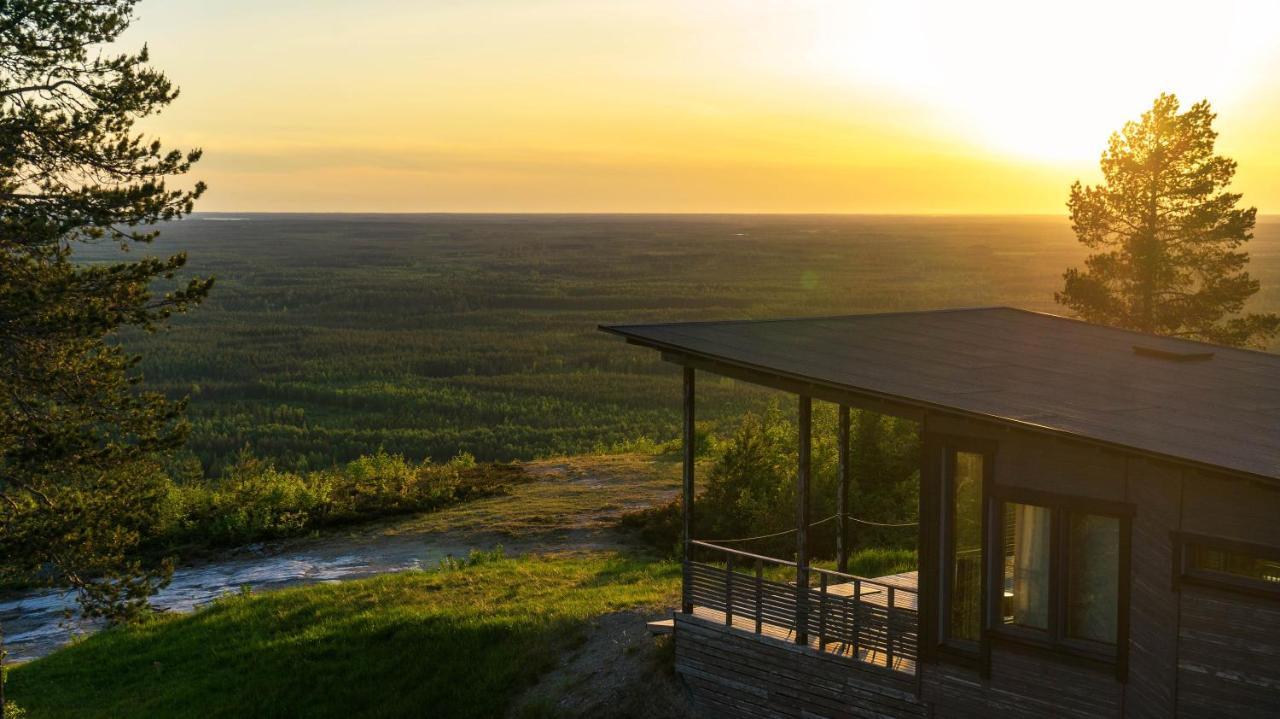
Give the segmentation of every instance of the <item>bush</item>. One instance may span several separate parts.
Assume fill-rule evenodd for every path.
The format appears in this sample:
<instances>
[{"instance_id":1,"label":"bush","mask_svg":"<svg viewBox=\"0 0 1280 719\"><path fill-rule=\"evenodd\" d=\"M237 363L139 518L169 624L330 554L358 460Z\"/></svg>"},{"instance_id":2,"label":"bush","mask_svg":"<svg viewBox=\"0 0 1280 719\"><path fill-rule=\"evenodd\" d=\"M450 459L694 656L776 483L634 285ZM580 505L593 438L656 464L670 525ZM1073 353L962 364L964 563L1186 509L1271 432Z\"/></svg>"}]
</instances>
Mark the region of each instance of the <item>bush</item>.
<instances>
[{"instance_id":1,"label":"bush","mask_svg":"<svg viewBox=\"0 0 1280 719\"><path fill-rule=\"evenodd\" d=\"M493 550L487 550L471 549L467 557L460 560L450 555L441 558L439 565L441 571L455 571L500 561L506 558L502 545L497 545Z\"/></svg>"},{"instance_id":2,"label":"bush","mask_svg":"<svg viewBox=\"0 0 1280 719\"><path fill-rule=\"evenodd\" d=\"M786 532L795 528L797 442L798 434L795 425L776 404L761 415L747 414L731 438L717 445L718 454L700 482L703 491L695 499L695 537L706 539L734 539ZM917 513L919 441L915 424L867 412L855 411L852 420L851 451L850 514L860 519L885 523L913 522ZM817 522L835 515L838 469L837 416L832 405L815 405L812 438L810 502L812 521ZM667 505L625 515L622 525L636 532L645 543L660 551L678 554L682 512L678 499ZM915 550L917 527L880 527L852 522L850 532L850 547L880 547L908 552L885 560L884 564L895 566ZM789 533L735 545L739 548L781 558L794 556L795 533ZM826 521L811 528L810 537L813 557L833 557L835 552L835 521Z\"/></svg>"},{"instance_id":3,"label":"bush","mask_svg":"<svg viewBox=\"0 0 1280 719\"><path fill-rule=\"evenodd\" d=\"M191 481L171 485L162 509L163 525L154 541L171 545L194 543L225 546L301 534L323 527L361 521L383 516L432 510L462 500L501 492L519 469L495 465L478 466L473 457L465 453L444 464L414 463L381 450L337 468L302 473L282 471L244 451L221 479Z\"/></svg>"}]
</instances>

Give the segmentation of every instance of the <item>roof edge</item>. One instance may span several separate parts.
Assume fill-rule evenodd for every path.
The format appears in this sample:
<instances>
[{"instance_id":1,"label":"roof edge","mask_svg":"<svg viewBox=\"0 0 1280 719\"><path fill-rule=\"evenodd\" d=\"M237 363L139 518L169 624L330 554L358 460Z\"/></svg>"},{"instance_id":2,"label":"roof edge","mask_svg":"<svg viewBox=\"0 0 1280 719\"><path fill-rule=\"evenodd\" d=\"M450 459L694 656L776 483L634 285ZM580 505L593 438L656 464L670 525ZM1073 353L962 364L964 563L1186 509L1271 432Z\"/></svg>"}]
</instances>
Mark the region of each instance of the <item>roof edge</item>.
<instances>
[{"instance_id":1,"label":"roof edge","mask_svg":"<svg viewBox=\"0 0 1280 719\"><path fill-rule=\"evenodd\" d=\"M713 361L734 367L773 375L787 380L818 385L834 390L887 400L929 411L988 421L1049 436L1069 439L1091 445L1119 450L1213 473L1240 477L1275 487L1280 485L1280 475L1266 475L1133 446L1097 438L1020 419L943 405L932 402L781 371L713 354L636 336L628 329L655 326L651 325L598 325L598 330L625 338L629 343L660 351ZM1103 326L1055 315L1047 316L1099 327ZM1006 307L965 309L1011 309L1032 314L1046 314ZM905 312L883 313L875 316L918 314L923 312ZM721 322L711 321L667 324L721 324ZM832 318L867 316L874 315L845 315ZM962 311L958 308L953 310L923 311L928 312ZM757 322L761 320L741 320L740 322ZM791 319L827 319L821 317ZM765 321L789 321L781 319ZM1107 327L1119 331L1130 331Z\"/></svg>"}]
</instances>

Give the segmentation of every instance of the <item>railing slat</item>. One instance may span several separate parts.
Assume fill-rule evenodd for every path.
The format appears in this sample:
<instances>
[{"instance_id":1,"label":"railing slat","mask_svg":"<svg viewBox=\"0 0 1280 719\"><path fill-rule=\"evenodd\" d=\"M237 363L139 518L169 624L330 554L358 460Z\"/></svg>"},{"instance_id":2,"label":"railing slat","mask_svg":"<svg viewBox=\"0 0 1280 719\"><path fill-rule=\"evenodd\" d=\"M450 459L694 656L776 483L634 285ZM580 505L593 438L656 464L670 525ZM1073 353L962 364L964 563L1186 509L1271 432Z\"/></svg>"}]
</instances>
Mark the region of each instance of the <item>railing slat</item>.
<instances>
[{"instance_id":1,"label":"railing slat","mask_svg":"<svg viewBox=\"0 0 1280 719\"><path fill-rule=\"evenodd\" d=\"M893 668L894 644L894 625L893 621L895 598L895 588L890 586L888 590L887 599L886 624L886 663L889 668Z\"/></svg>"},{"instance_id":2,"label":"railing slat","mask_svg":"<svg viewBox=\"0 0 1280 719\"><path fill-rule=\"evenodd\" d=\"M733 606L734 557L731 553L726 560L725 591L725 622L726 626L732 626Z\"/></svg>"},{"instance_id":3,"label":"railing slat","mask_svg":"<svg viewBox=\"0 0 1280 719\"><path fill-rule=\"evenodd\" d=\"M820 650L825 650L826 644L826 613L828 593L828 576L825 574L820 574L819 620L818 627L818 641Z\"/></svg>"},{"instance_id":4,"label":"railing slat","mask_svg":"<svg viewBox=\"0 0 1280 719\"><path fill-rule=\"evenodd\" d=\"M760 559L755 559L755 581L756 593L755 616L755 634L762 634L763 582L763 561Z\"/></svg>"}]
</instances>

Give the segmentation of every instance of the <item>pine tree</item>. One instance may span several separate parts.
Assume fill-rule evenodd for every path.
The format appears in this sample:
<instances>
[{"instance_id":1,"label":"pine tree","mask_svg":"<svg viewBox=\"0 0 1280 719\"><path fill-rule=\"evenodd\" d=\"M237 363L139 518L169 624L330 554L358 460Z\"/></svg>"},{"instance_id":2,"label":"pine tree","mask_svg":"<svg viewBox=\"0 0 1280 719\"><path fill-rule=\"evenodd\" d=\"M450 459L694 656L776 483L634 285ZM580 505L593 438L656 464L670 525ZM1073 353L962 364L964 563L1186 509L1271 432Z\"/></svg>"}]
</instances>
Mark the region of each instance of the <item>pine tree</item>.
<instances>
[{"instance_id":1,"label":"pine tree","mask_svg":"<svg viewBox=\"0 0 1280 719\"><path fill-rule=\"evenodd\" d=\"M164 481L156 462L185 438L182 404L138 388L137 360L121 349L115 335L124 328L153 329L173 312L189 309L207 295L211 279L174 280L185 256L90 264L78 263L72 254L87 243L114 243L125 249L152 241L157 223L185 216L205 187L170 189L164 179L187 172L201 153L170 150L136 132L134 123L172 103L178 93L164 75L148 66L147 49L116 54L109 47L129 25L136 0L0 0L0 577L75 587L86 614L124 620L143 611L148 596L168 579L166 566L144 567L133 555L152 517ZM157 281L168 291L152 292Z\"/></svg>"},{"instance_id":2,"label":"pine tree","mask_svg":"<svg viewBox=\"0 0 1280 719\"><path fill-rule=\"evenodd\" d=\"M1237 207L1242 195L1226 191L1237 169L1234 160L1215 154L1214 114L1207 100L1199 102L1180 114L1177 97L1164 93L1137 122L1130 122L1114 135L1100 161L1104 184L1087 187L1074 183L1068 203L1073 230L1080 242L1095 252L1086 259L1084 271L1073 267L1064 274L1065 286L1054 298L1085 320L1141 331L1239 346L1263 346L1280 331L1280 315L1242 313L1247 299L1257 292L1260 284L1245 271L1250 256L1240 248L1252 237L1257 209Z\"/></svg>"}]
</instances>

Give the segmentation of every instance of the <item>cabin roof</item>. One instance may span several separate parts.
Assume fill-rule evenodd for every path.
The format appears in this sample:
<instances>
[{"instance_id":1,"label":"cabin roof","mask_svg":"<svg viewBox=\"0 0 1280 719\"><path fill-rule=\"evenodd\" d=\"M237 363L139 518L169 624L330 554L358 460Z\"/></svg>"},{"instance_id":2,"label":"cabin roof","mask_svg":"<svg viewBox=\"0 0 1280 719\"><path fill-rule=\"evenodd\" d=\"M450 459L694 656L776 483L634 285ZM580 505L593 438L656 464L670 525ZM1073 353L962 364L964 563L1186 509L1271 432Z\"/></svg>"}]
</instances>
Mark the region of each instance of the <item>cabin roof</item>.
<instances>
[{"instance_id":1,"label":"cabin roof","mask_svg":"<svg viewBox=\"0 0 1280 719\"><path fill-rule=\"evenodd\" d=\"M930 410L941 410L1135 450L1166 458L1280 481L1280 355L1169 338L1096 325L1064 317L1005 307L769 320L724 321L602 326L603 330L674 356L697 359Z\"/></svg>"}]
</instances>

